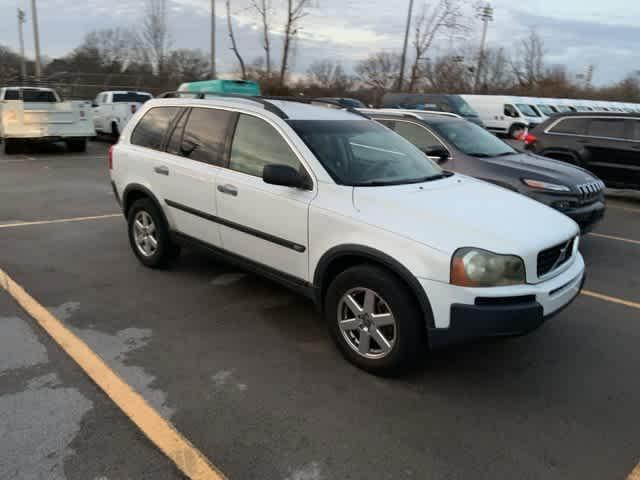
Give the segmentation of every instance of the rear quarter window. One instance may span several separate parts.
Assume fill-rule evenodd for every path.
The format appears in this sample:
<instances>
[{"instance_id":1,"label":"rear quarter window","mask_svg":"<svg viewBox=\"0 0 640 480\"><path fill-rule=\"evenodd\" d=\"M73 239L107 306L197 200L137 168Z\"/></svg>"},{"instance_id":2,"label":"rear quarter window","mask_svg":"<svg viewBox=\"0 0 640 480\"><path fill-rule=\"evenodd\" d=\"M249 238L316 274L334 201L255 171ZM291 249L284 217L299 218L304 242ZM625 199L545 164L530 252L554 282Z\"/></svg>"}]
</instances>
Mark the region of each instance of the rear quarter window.
<instances>
[{"instance_id":1,"label":"rear quarter window","mask_svg":"<svg viewBox=\"0 0 640 480\"><path fill-rule=\"evenodd\" d=\"M154 107L145 113L142 118L135 127L131 137L130 143L135 145L157 150L161 150L162 146L163 140L168 128L173 120L179 109L176 107Z\"/></svg>"},{"instance_id":2,"label":"rear quarter window","mask_svg":"<svg viewBox=\"0 0 640 480\"><path fill-rule=\"evenodd\" d=\"M552 127L549 131L553 133L583 135L587 132L588 119L584 118L566 118L562 119Z\"/></svg>"},{"instance_id":3,"label":"rear quarter window","mask_svg":"<svg viewBox=\"0 0 640 480\"><path fill-rule=\"evenodd\" d=\"M590 121L588 128L588 135L596 137L622 139L626 139L625 128L625 121L621 118L595 118Z\"/></svg>"}]
</instances>

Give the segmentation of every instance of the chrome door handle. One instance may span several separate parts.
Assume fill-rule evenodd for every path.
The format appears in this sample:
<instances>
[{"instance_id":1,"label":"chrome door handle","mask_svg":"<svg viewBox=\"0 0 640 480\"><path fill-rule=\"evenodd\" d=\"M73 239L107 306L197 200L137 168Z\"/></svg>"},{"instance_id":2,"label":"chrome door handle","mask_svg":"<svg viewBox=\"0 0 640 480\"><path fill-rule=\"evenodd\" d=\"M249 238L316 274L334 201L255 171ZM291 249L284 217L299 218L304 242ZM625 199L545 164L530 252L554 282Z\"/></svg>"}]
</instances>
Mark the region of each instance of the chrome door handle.
<instances>
[{"instance_id":1,"label":"chrome door handle","mask_svg":"<svg viewBox=\"0 0 640 480\"><path fill-rule=\"evenodd\" d=\"M154 172L158 174L167 176L169 175L169 171L168 167L164 166L155 166L154 168Z\"/></svg>"},{"instance_id":2,"label":"chrome door handle","mask_svg":"<svg viewBox=\"0 0 640 480\"><path fill-rule=\"evenodd\" d=\"M227 184L225 185L218 185L217 190L222 193L230 195L234 197L238 195L238 191L237 188L232 185Z\"/></svg>"}]
</instances>

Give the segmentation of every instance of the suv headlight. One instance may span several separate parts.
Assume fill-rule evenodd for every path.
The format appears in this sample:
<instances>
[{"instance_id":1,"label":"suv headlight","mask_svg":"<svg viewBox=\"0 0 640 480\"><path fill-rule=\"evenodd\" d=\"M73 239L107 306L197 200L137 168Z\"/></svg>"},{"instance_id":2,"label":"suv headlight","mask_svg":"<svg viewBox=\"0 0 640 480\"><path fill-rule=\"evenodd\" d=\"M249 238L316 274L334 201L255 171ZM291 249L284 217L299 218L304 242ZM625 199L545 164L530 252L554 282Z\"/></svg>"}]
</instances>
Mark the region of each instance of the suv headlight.
<instances>
[{"instance_id":1,"label":"suv headlight","mask_svg":"<svg viewBox=\"0 0 640 480\"><path fill-rule=\"evenodd\" d=\"M497 254L477 248L460 248L454 254L452 259L450 280L452 285L476 287L488 287L521 284L525 284L526 274L523 260L519 256Z\"/></svg>"},{"instance_id":2,"label":"suv headlight","mask_svg":"<svg viewBox=\"0 0 640 480\"><path fill-rule=\"evenodd\" d=\"M522 179L523 183L532 188L536 189L552 191L557 192L570 192L571 190L570 188L564 185L550 183L537 180L530 179Z\"/></svg>"}]
</instances>

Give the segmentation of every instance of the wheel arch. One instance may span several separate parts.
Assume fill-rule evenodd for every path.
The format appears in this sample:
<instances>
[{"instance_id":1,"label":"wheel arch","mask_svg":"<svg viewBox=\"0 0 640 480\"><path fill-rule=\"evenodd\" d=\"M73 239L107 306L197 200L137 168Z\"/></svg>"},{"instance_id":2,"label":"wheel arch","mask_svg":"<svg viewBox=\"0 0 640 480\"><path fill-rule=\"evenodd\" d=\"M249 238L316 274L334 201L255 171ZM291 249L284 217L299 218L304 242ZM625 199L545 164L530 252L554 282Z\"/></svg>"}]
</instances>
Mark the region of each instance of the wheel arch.
<instances>
[{"instance_id":1,"label":"wheel arch","mask_svg":"<svg viewBox=\"0 0 640 480\"><path fill-rule=\"evenodd\" d=\"M141 198L149 198L159 210L163 216L165 221L167 220L163 209L157 197L146 187L140 184L135 183L133 184L129 184L124 190L122 197L122 207L124 216L127 217L129 210L135 201Z\"/></svg>"},{"instance_id":2,"label":"wheel arch","mask_svg":"<svg viewBox=\"0 0 640 480\"><path fill-rule=\"evenodd\" d=\"M379 265L392 273L409 288L421 311L427 328L435 327L431 306L426 293L414 275L402 264L390 256L374 248L353 244L347 244L334 247L329 250L321 257L316 266L313 278L313 282L318 294L318 305L322 308L322 300L331 281L340 273L353 266L365 263Z\"/></svg>"}]
</instances>

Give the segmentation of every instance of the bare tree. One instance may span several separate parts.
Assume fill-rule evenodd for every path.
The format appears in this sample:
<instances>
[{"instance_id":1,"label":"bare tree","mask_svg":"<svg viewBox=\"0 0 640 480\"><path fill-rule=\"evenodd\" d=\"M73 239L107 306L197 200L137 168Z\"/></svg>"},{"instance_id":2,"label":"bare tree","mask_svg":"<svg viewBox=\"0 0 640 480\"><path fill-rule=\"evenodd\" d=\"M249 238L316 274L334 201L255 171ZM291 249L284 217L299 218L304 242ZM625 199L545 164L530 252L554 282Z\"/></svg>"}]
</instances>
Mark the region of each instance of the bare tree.
<instances>
[{"instance_id":1,"label":"bare tree","mask_svg":"<svg viewBox=\"0 0 640 480\"><path fill-rule=\"evenodd\" d=\"M285 76L287 71L291 44L298 32L300 20L307 15L307 10L312 0L286 0L287 4L286 23L285 21L282 59L280 71L280 87L284 86L285 80Z\"/></svg>"},{"instance_id":2,"label":"bare tree","mask_svg":"<svg viewBox=\"0 0 640 480\"><path fill-rule=\"evenodd\" d=\"M201 50L197 49L179 49L171 51L167 59L168 70L172 78L176 80L176 84L185 81L190 81L207 78L210 71L210 62L207 54Z\"/></svg>"},{"instance_id":3,"label":"bare tree","mask_svg":"<svg viewBox=\"0 0 640 480\"><path fill-rule=\"evenodd\" d=\"M230 6L230 0L226 0L226 12L228 31L231 43L231 47L238 61L240 66L242 79L247 79L245 64L242 57L239 52L235 38L233 30L231 15Z\"/></svg>"},{"instance_id":4,"label":"bare tree","mask_svg":"<svg viewBox=\"0 0 640 480\"><path fill-rule=\"evenodd\" d=\"M432 61L425 62L423 73L428 83L428 88L435 91L452 91L461 92L470 91L473 79L473 70L464 60L464 56L453 54L441 56Z\"/></svg>"},{"instance_id":5,"label":"bare tree","mask_svg":"<svg viewBox=\"0 0 640 480\"><path fill-rule=\"evenodd\" d=\"M145 7L145 16L142 27L141 37L153 68L156 73L164 73L165 69L166 56L170 46L170 37L167 22L167 0L146 0Z\"/></svg>"},{"instance_id":6,"label":"bare tree","mask_svg":"<svg viewBox=\"0 0 640 480\"><path fill-rule=\"evenodd\" d=\"M258 14L262 24L263 48L265 51L265 60L266 62L265 67L267 76L271 75L271 57L269 16L271 12L271 4L270 0L252 0L252 5Z\"/></svg>"},{"instance_id":7,"label":"bare tree","mask_svg":"<svg viewBox=\"0 0 640 480\"><path fill-rule=\"evenodd\" d=\"M544 78L544 47L542 39L533 28L526 39L522 40L517 47L514 54L514 58L511 62L512 69L518 83L521 87L532 88Z\"/></svg>"},{"instance_id":8,"label":"bare tree","mask_svg":"<svg viewBox=\"0 0 640 480\"><path fill-rule=\"evenodd\" d=\"M451 35L462 35L468 32L467 19L463 9L464 5L464 0L438 0L432 5L425 4L415 21L413 45L415 54L414 62L411 69L411 74L408 89L412 92L418 79L420 72L420 66L423 61L426 54L440 33L447 33Z\"/></svg>"},{"instance_id":9,"label":"bare tree","mask_svg":"<svg viewBox=\"0 0 640 480\"><path fill-rule=\"evenodd\" d=\"M330 59L315 60L307 70L308 79L310 84L321 89L338 94L342 93L350 88L353 83L352 79L347 75L340 63Z\"/></svg>"},{"instance_id":10,"label":"bare tree","mask_svg":"<svg viewBox=\"0 0 640 480\"><path fill-rule=\"evenodd\" d=\"M7 47L0 45L0 65L3 65L0 69L0 83L10 81L14 81L19 79L21 57L15 52Z\"/></svg>"},{"instance_id":11,"label":"bare tree","mask_svg":"<svg viewBox=\"0 0 640 480\"><path fill-rule=\"evenodd\" d=\"M89 32L85 37L83 44L79 47L89 51L94 52L98 59L105 68L114 71L126 71L129 65L134 61L138 60L140 48L140 41L137 35L131 29L118 27L114 29L106 29Z\"/></svg>"},{"instance_id":12,"label":"bare tree","mask_svg":"<svg viewBox=\"0 0 640 480\"><path fill-rule=\"evenodd\" d=\"M484 53L484 64L481 74L480 91L487 93L491 92L494 93L508 89L513 83L514 78L512 72L509 68L509 59L503 47L495 49L486 49Z\"/></svg>"},{"instance_id":13,"label":"bare tree","mask_svg":"<svg viewBox=\"0 0 640 480\"><path fill-rule=\"evenodd\" d=\"M355 70L362 82L374 90L374 103L378 104L386 91L392 89L397 79L400 63L400 55L396 53L383 52L379 52L371 55L357 64Z\"/></svg>"}]
</instances>

